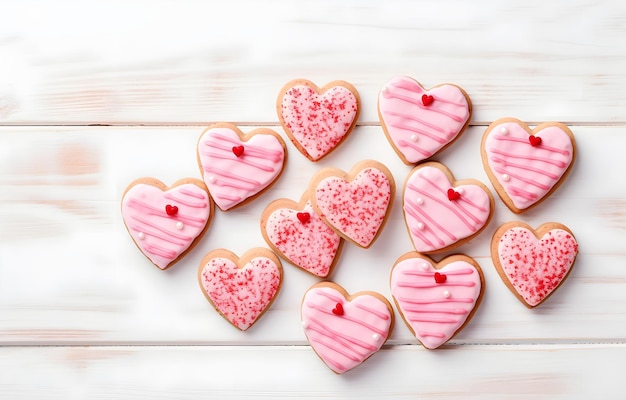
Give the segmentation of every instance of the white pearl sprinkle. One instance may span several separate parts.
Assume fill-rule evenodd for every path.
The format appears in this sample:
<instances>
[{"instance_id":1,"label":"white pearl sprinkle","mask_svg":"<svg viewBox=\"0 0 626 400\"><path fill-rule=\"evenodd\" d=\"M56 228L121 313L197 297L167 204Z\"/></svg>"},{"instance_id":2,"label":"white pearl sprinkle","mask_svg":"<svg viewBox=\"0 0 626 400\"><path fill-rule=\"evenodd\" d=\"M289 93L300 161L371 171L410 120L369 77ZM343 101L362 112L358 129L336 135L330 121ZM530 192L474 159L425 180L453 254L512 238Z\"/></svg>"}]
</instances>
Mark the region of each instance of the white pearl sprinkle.
<instances>
[{"instance_id":1,"label":"white pearl sprinkle","mask_svg":"<svg viewBox=\"0 0 626 400\"><path fill-rule=\"evenodd\" d=\"M210 183L215 183L216 179L214 176L210 176L209 175L208 180Z\"/></svg>"},{"instance_id":2,"label":"white pearl sprinkle","mask_svg":"<svg viewBox=\"0 0 626 400\"><path fill-rule=\"evenodd\" d=\"M306 329L307 327L308 329L308 323L305 321L301 321L302 327Z\"/></svg>"},{"instance_id":3,"label":"white pearl sprinkle","mask_svg":"<svg viewBox=\"0 0 626 400\"><path fill-rule=\"evenodd\" d=\"M443 293L444 298L450 298L451 295L449 291L445 290Z\"/></svg>"},{"instance_id":4,"label":"white pearl sprinkle","mask_svg":"<svg viewBox=\"0 0 626 400\"><path fill-rule=\"evenodd\" d=\"M423 230L424 228L424 224L422 222L418 222L417 225L417 227L419 230Z\"/></svg>"},{"instance_id":5,"label":"white pearl sprinkle","mask_svg":"<svg viewBox=\"0 0 626 400\"><path fill-rule=\"evenodd\" d=\"M146 239L145 238L145 234L143 232L139 232L137 235L140 240Z\"/></svg>"},{"instance_id":6,"label":"white pearl sprinkle","mask_svg":"<svg viewBox=\"0 0 626 400\"><path fill-rule=\"evenodd\" d=\"M461 187L460 187L456 189L456 192L460 194L463 194L464 193L464 189Z\"/></svg>"},{"instance_id":7,"label":"white pearl sprinkle","mask_svg":"<svg viewBox=\"0 0 626 400\"><path fill-rule=\"evenodd\" d=\"M428 270L429 265L426 263L422 263L420 266L422 270Z\"/></svg>"},{"instance_id":8,"label":"white pearl sprinkle","mask_svg":"<svg viewBox=\"0 0 626 400\"><path fill-rule=\"evenodd\" d=\"M416 200L416 202L418 205L422 205L424 204L424 200L420 197L419 196Z\"/></svg>"},{"instance_id":9,"label":"white pearl sprinkle","mask_svg":"<svg viewBox=\"0 0 626 400\"><path fill-rule=\"evenodd\" d=\"M385 86L384 86L381 91L383 92L381 93L388 93L389 91L389 89Z\"/></svg>"},{"instance_id":10,"label":"white pearl sprinkle","mask_svg":"<svg viewBox=\"0 0 626 400\"><path fill-rule=\"evenodd\" d=\"M176 223L176 227L178 230L182 230L184 228L184 224L183 223L179 221L179 222Z\"/></svg>"},{"instance_id":11,"label":"white pearl sprinkle","mask_svg":"<svg viewBox=\"0 0 626 400\"><path fill-rule=\"evenodd\" d=\"M414 134L410 136L410 140L414 142L416 142L418 139L417 135Z\"/></svg>"},{"instance_id":12,"label":"white pearl sprinkle","mask_svg":"<svg viewBox=\"0 0 626 400\"><path fill-rule=\"evenodd\" d=\"M502 176L502 180L506 182L508 182L510 180L510 176L507 174L503 174Z\"/></svg>"},{"instance_id":13,"label":"white pearl sprinkle","mask_svg":"<svg viewBox=\"0 0 626 400\"><path fill-rule=\"evenodd\" d=\"M380 336L380 335L375 333L375 334L372 335L372 339L375 341L379 341L381 337Z\"/></svg>"},{"instance_id":14,"label":"white pearl sprinkle","mask_svg":"<svg viewBox=\"0 0 626 400\"><path fill-rule=\"evenodd\" d=\"M508 134L508 130L507 128L503 126L503 127L500 128L500 129L501 134L505 134L504 135Z\"/></svg>"}]
</instances>

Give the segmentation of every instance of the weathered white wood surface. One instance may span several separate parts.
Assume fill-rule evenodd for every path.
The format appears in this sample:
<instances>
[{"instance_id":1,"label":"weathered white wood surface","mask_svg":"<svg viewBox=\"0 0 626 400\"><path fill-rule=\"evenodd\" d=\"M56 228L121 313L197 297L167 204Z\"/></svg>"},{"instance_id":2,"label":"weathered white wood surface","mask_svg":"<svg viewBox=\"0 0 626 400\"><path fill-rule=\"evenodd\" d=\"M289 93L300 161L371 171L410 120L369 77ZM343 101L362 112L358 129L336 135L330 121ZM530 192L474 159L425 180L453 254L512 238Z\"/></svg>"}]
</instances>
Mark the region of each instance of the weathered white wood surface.
<instances>
[{"instance_id":1,"label":"weathered white wood surface","mask_svg":"<svg viewBox=\"0 0 626 400\"><path fill-rule=\"evenodd\" d=\"M558 5L520 1L429 2L395 1L337 2L241 1L210 2L172 1L86 3L66 0L48 3L24 1L4 4L0 25L0 398L48 399L89 398L123 399L258 397L483 398L623 398L626 333L626 187L623 176L626 166L626 50L626 3L573 1ZM459 178L477 178L489 184L480 162L479 141L488 122L509 115L531 122L554 120L569 122L579 144L579 157L567 181L543 205L517 217L497 199L495 217L484 233L458 250L476 258L484 270L487 286L484 301L471 323L441 351L424 351L399 317L389 346L346 376L334 376L308 347L298 319L301 294L317 280L285 262L284 285L274 305L248 333L237 332L212 309L198 288L195 271L203 253L222 246L239 253L264 243L258 226L260 213L268 202L278 197L299 198L313 173L325 165L347 169L361 159L374 158L389 166L400 188L410 168L401 163L386 141L376 118L376 93L389 78L402 73L412 76L428 86L449 81L463 86L474 100L474 121L464 136L438 157ZM321 83L342 78L356 85L364 104L358 129L339 149L317 164L310 163L288 142L289 165L278 183L252 204L226 213L218 211L211 227L196 249L169 271L158 271L136 249L122 225L118 203L127 184L140 176L154 176L169 184L182 177L201 177L195 159L195 143L208 121L235 121L247 132L261 123L283 134L274 111L275 96L284 83L299 76ZM489 258L489 240L497 225L516 218L535 226L550 220L567 224L579 239L581 253L566 283L543 306L530 311L517 301L500 280ZM368 251L347 244L332 278L350 291L377 290L389 298L388 275L394 260L411 248L397 196L389 223L376 243Z\"/></svg>"}]
</instances>

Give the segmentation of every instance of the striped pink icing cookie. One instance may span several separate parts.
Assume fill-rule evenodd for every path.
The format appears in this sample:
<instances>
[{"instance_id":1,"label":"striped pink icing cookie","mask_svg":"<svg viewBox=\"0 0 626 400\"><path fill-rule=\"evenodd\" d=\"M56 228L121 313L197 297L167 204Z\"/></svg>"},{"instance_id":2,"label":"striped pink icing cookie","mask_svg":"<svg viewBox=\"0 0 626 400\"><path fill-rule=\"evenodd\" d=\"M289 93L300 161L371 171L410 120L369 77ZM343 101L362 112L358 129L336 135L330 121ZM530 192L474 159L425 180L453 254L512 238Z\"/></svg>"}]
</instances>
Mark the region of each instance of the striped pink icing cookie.
<instances>
[{"instance_id":1,"label":"striped pink icing cookie","mask_svg":"<svg viewBox=\"0 0 626 400\"><path fill-rule=\"evenodd\" d=\"M152 178L142 178L131 183L127 188L123 196L121 206L122 218L127 229L133 240L142 253L152 261L159 269L166 269L178 261L193 248L208 228L214 213L213 203L203 182L196 179L183 179L169 187L159 180Z\"/></svg>"},{"instance_id":2,"label":"striped pink icing cookie","mask_svg":"<svg viewBox=\"0 0 626 400\"><path fill-rule=\"evenodd\" d=\"M392 296L401 315L407 325L424 347L434 349L439 347L451 339L470 321L479 305L484 291L484 279L479 265L472 258L462 255L454 255L446 258L438 263L416 252L412 252L404 255L397 260L392 270L390 282Z\"/></svg>"},{"instance_id":3,"label":"striped pink icing cookie","mask_svg":"<svg viewBox=\"0 0 626 400\"><path fill-rule=\"evenodd\" d=\"M310 81L303 79L297 79L286 84L281 90L278 97L276 106L279 119L285 131L297 149L311 161L317 161L324 157L332 151L346 139L355 126L360 112L360 98L356 89L350 84L344 81L333 81L320 88Z\"/></svg>"},{"instance_id":4,"label":"striped pink icing cookie","mask_svg":"<svg viewBox=\"0 0 626 400\"><path fill-rule=\"evenodd\" d=\"M244 331L250 328L272 304L279 291L282 281L282 266L277 256L269 250L264 248L252 248L240 257L226 249L217 249L206 254L200 264L198 271L198 280L204 295L220 314L224 318L237 328Z\"/></svg>"},{"instance_id":5,"label":"striped pink icing cookie","mask_svg":"<svg viewBox=\"0 0 626 400\"><path fill-rule=\"evenodd\" d=\"M406 179L403 196L403 209L407 228L415 249L422 253L433 253L449 250L462 244L479 234L487 225L491 218L494 207L494 200L488 188L482 183L473 179L468 179L456 181L449 169L442 164L434 162L429 162L419 165L412 170Z\"/></svg>"},{"instance_id":6,"label":"striped pink icing cookie","mask_svg":"<svg viewBox=\"0 0 626 400\"><path fill-rule=\"evenodd\" d=\"M472 105L468 94L461 88L455 85L447 84L440 85L427 90L418 82L411 78L403 76L399 76L386 83L378 96L378 114L384 131L393 148L405 164L414 164L427 159L441 151L454 142L466 128L469 123L472 112Z\"/></svg>"},{"instance_id":7,"label":"striped pink icing cookie","mask_svg":"<svg viewBox=\"0 0 626 400\"><path fill-rule=\"evenodd\" d=\"M524 304L530 308L536 307L544 301L562 284L569 274L575 261L578 251L578 244L572 232L564 225L553 222L543 224L535 229L522 222L514 221L501 225L492 237L491 250L493 262L500 276L515 296Z\"/></svg>"},{"instance_id":8,"label":"striped pink icing cookie","mask_svg":"<svg viewBox=\"0 0 626 400\"><path fill-rule=\"evenodd\" d=\"M322 282L313 286L305 293L301 307L301 319L305 334L311 346L316 353L329 368L336 373L340 374L355 368L370 357L381 348L390 336L394 322L393 311L389 302L380 294L373 292L360 292L350 296L341 286L330 282Z\"/></svg>"},{"instance_id":9,"label":"striped pink icing cookie","mask_svg":"<svg viewBox=\"0 0 626 400\"><path fill-rule=\"evenodd\" d=\"M382 231L389 214L395 193L395 183L391 172L381 163L371 160L364 160L354 165L349 173L333 168L325 168L319 171L313 178L310 185L311 199L314 210L341 236L364 248L371 246Z\"/></svg>"},{"instance_id":10,"label":"striped pink icing cookie","mask_svg":"<svg viewBox=\"0 0 626 400\"><path fill-rule=\"evenodd\" d=\"M290 199L278 199L269 204L262 213L261 220L261 229L263 237L273 250L282 257L293 264L310 273L319 277L326 277L330 275L339 257L343 246L344 240L317 215L312 206L306 192L298 204Z\"/></svg>"},{"instance_id":11,"label":"striped pink icing cookie","mask_svg":"<svg viewBox=\"0 0 626 400\"><path fill-rule=\"evenodd\" d=\"M231 209L255 198L272 185L282 173L287 157L285 144L277 133L269 129L262 128L256 129L245 135L235 125L224 123L218 123L205 130L198 141L197 150L198 160L202 175L207 187L217 206L224 211Z\"/></svg>"},{"instance_id":12,"label":"striped pink icing cookie","mask_svg":"<svg viewBox=\"0 0 626 400\"><path fill-rule=\"evenodd\" d=\"M569 173L575 159L576 148L573 134L566 125L554 122L544 123L531 130L524 122L513 118L503 118L492 123L483 135L481 150L484 167L496 191L506 205L515 213L521 213L538 204L560 186Z\"/></svg>"}]
</instances>

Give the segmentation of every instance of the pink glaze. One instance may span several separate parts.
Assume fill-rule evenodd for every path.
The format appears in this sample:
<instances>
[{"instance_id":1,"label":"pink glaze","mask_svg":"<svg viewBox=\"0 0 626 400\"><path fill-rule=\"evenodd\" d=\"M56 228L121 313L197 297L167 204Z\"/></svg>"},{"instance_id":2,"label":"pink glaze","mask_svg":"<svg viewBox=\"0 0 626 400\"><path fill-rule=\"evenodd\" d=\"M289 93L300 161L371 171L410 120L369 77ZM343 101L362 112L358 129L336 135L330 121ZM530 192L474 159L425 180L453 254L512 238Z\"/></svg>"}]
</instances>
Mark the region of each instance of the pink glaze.
<instances>
[{"instance_id":1,"label":"pink glaze","mask_svg":"<svg viewBox=\"0 0 626 400\"><path fill-rule=\"evenodd\" d=\"M190 247L193 242L203 231L210 217L210 207L208 194L201 188L193 184L184 184L164 191L154 186L146 184L137 184L127 191L122 200L122 218L131 236L141 251L160 269L164 269ZM178 212L171 216L166 213L166 205L178 207Z\"/></svg>"},{"instance_id":2,"label":"pink glaze","mask_svg":"<svg viewBox=\"0 0 626 400\"><path fill-rule=\"evenodd\" d=\"M515 227L506 231L502 236L498 244L498 256L502 269L512 286L528 305L535 306L539 304L559 286L566 277L573 264L578 251L578 244L574 237L567 231L560 229L554 229L547 232L539 240L530 230L523 227Z\"/></svg>"},{"instance_id":3,"label":"pink glaze","mask_svg":"<svg viewBox=\"0 0 626 400\"><path fill-rule=\"evenodd\" d=\"M521 210L528 208L542 199L559 181L570 165L573 159L573 143L567 133L557 126L549 126L533 134L541 139L541 144L533 146L530 142L528 131L515 122L504 122L491 129L484 143L489 167L496 179L513 203L515 207Z\"/></svg>"},{"instance_id":4,"label":"pink glaze","mask_svg":"<svg viewBox=\"0 0 626 400\"><path fill-rule=\"evenodd\" d=\"M409 177L405 186L403 205L405 219L410 236L416 250L423 253L436 251L452 245L461 240L476 234L483 228L489 219L491 211L490 197L480 185L466 184L453 187L445 173L437 167L425 166L414 171ZM454 201L449 200L448 191L451 187L460 197Z\"/></svg>"},{"instance_id":5,"label":"pink glaze","mask_svg":"<svg viewBox=\"0 0 626 400\"><path fill-rule=\"evenodd\" d=\"M311 346L328 367L337 373L343 373L357 366L381 348L388 338L392 325L392 316L389 311L387 304L374 296L365 294L356 297L348 302L339 291L328 287L314 287L305 294L301 307L301 316L306 336ZM338 315L333 313L333 309L337 309L337 304L341 305L344 314Z\"/></svg>"},{"instance_id":6,"label":"pink glaze","mask_svg":"<svg viewBox=\"0 0 626 400\"><path fill-rule=\"evenodd\" d=\"M281 208L272 212L268 218L265 226L266 234L270 241L282 254L286 259L295 265L319 277L326 277L329 273L342 239L315 213L309 201L301 211L287 208ZM307 213L310 217L304 223L297 217L299 212Z\"/></svg>"},{"instance_id":7,"label":"pink glaze","mask_svg":"<svg viewBox=\"0 0 626 400\"><path fill-rule=\"evenodd\" d=\"M404 156L408 163L417 163L432 156L456 138L463 130L470 116L470 106L462 90L455 85L442 85L427 91L411 78L400 76L388 82L380 92L378 105L381 121L384 125L394 148ZM432 103L425 106L422 97L425 93L432 96Z\"/></svg>"},{"instance_id":8,"label":"pink glaze","mask_svg":"<svg viewBox=\"0 0 626 400\"><path fill-rule=\"evenodd\" d=\"M234 262L226 258L219 257L210 260L203 268L201 274L201 283L216 309L232 324L243 331L249 328L260 316L271 303L278 292L281 282L281 275L279 267L271 259L264 257L254 257L240 269Z\"/></svg>"},{"instance_id":9,"label":"pink glaze","mask_svg":"<svg viewBox=\"0 0 626 400\"><path fill-rule=\"evenodd\" d=\"M234 130L224 127L217 127L207 130L201 137L198 144L198 152L205 182L216 204L223 210L227 210L235 206L260 192L271 184L281 173L285 159L283 144L274 136L269 134L255 134L246 142L242 141ZM234 153L233 147L243 146L243 152L239 157Z\"/></svg>"},{"instance_id":10,"label":"pink glaze","mask_svg":"<svg viewBox=\"0 0 626 400\"><path fill-rule=\"evenodd\" d=\"M389 180L383 172L375 168L365 168L350 182L338 177L328 177L321 181L315 189L315 197L317 206L328 223L348 239L363 247L368 247L374 240L385 218L390 205L391 193L391 185Z\"/></svg>"},{"instance_id":11,"label":"pink glaze","mask_svg":"<svg viewBox=\"0 0 626 400\"><path fill-rule=\"evenodd\" d=\"M403 260L394 267L391 274L391 292L405 321L414 332L418 340L428 349L434 349L442 345L457 333L465 323L476 304L481 292L481 281L480 276L473 264L463 261L454 261L439 269L435 269L430 260L425 258L416 257ZM434 276L436 272L446 275L445 283L436 283Z\"/></svg>"},{"instance_id":12,"label":"pink glaze","mask_svg":"<svg viewBox=\"0 0 626 400\"><path fill-rule=\"evenodd\" d=\"M323 93L319 94L311 88L304 85L296 85L287 90L282 99L282 120L291 137L305 149L304 154L314 160L318 160L335 148L350 131L358 112L359 105L356 97L351 91L342 86L334 86Z\"/></svg>"}]
</instances>

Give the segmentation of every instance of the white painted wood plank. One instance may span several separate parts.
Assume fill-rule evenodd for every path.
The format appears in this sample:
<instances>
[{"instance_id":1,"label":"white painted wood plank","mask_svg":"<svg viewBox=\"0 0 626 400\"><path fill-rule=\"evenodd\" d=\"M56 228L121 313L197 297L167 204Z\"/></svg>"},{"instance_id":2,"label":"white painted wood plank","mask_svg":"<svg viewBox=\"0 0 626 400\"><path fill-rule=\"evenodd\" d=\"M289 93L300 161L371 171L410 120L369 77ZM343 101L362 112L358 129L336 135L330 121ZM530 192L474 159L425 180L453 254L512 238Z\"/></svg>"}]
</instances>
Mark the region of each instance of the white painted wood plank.
<instances>
[{"instance_id":1,"label":"white painted wood plank","mask_svg":"<svg viewBox=\"0 0 626 400\"><path fill-rule=\"evenodd\" d=\"M398 160L378 127L360 127L338 150L317 165L309 162L289 145L289 166L279 182L256 202L233 212L218 213L204 240L179 264L165 272L157 270L138 252L125 231L119 213L119 200L126 185L136 178L151 174L169 183L186 176L199 177L194 151L202 127L114 127L36 128L5 127L0 129L0 290L0 342L7 344L109 343L210 344L302 344L306 342L299 322L299 304L304 291L317 280L286 263L284 287L270 311L247 333L238 332L214 312L201 293L196 282L197 263L211 248L226 247L240 253L250 247L264 245L258 226L260 213L267 203L277 197L299 198L314 171L326 165L347 169L359 159L375 158L388 165L400 187L409 168ZM626 187L620 184L626 162L620 151L626 147L624 127L573 127L580 148L578 161L567 181L546 203L519 218L535 226L552 219L570 226L580 242L581 252L570 278L549 301L536 310L526 310L502 284L489 259L489 239L498 224L517 218L498 201L494 220L482 235L458 250L477 258L485 273L487 288L483 304L473 320L452 343L520 343L587 342L625 340L626 318L622 305L626 303L625 241ZM375 290L389 297L388 274L395 259L411 248L397 197L389 223L377 243L367 250L347 245L332 278L350 291ZM439 157L459 178L472 177L488 182L480 162L479 147L483 127L472 127L462 138ZM417 343L399 318L391 343Z\"/></svg>"},{"instance_id":2,"label":"white painted wood plank","mask_svg":"<svg viewBox=\"0 0 626 400\"><path fill-rule=\"evenodd\" d=\"M383 84L397 74L407 74L430 86L446 82L457 83L466 89L474 101L474 121L483 122L510 115L531 121L552 120L594 122L624 121L626 53L622 50L626 30L626 4L611 0L592 2L583 0L569 1L567 6L538 1L420 2L402 0L384 1L310 2L270 1L182 1L88 2L65 0L53 2L11 1L0 17L0 122L7 124L180 123L216 121L277 122L273 104L282 85L294 78L308 78L322 84L338 78L352 82L361 93L364 105L360 120L364 123L377 122L376 97Z\"/></svg>"},{"instance_id":3,"label":"white painted wood plank","mask_svg":"<svg viewBox=\"0 0 626 400\"><path fill-rule=\"evenodd\" d=\"M416 346L386 347L357 368L343 375L335 375L322 363L308 346L290 347L110 347L0 348L0 392L4 397L18 400L63 399L152 400L171 399L179 400L241 398L297 398L430 399L522 399L539 398L562 399L620 399L626 387L622 374L626 356L626 347L622 344L611 345L527 346L463 346L432 352Z\"/></svg>"}]
</instances>

